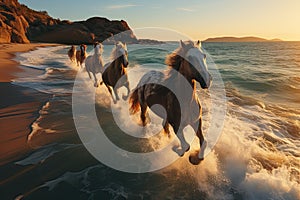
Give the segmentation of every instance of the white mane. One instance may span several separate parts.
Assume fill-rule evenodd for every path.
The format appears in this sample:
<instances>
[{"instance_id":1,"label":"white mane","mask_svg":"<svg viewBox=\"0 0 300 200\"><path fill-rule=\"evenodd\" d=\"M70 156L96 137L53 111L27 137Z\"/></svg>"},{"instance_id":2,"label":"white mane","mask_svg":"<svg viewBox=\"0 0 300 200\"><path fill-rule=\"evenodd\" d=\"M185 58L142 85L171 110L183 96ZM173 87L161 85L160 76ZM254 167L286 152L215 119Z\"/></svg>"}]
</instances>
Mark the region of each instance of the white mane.
<instances>
[{"instance_id":1,"label":"white mane","mask_svg":"<svg viewBox=\"0 0 300 200\"><path fill-rule=\"evenodd\" d=\"M126 54L125 53L126 50L127 52L127 48L126 44L123 44L123 43L119 41L120 42L117 42L114 48L111 53L110 57L111 61L113 61L122 55Z\"/></svg>"}]
</instances>

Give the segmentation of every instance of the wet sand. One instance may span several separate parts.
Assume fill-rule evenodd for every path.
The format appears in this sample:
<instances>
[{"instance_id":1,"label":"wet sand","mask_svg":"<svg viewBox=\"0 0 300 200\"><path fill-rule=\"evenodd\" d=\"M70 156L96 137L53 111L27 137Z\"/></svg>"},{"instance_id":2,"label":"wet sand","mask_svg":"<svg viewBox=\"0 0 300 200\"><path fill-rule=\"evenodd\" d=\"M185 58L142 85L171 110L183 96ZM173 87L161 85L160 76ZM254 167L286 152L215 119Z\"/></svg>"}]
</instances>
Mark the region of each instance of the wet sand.
<instances>
[{"instance_id":1,"label":"wet sand","mask_svg":"<svg viewBox=\"0 0 300 200\"><path fill-rule=\"evenodd\" d=\"M28 141L28 136L31 131L31 124L38 118L40 110L51 97L51 95L45 94L29 88L19 86L12 84L12 80L17 77L26 77L26 75L35 73L39 76L40 71L19 66L19 63L13 60L15 53L33 50L38 47L53 46L57 44L4 44L0 46L0 90L1 94L0 103L0 192L2 199L18 199L23 197L35 190L34 187L39 191L38 186L49 180L53 179L69 170L74 171L80 170L97 162L89 156L88 152L81 146L71 149L59 154L53 158L49 159L41 164L24 166L15 164L15 162L31 154L34 149ZM78 192L66 187L65 198L78 198ZM33 198L38 199L55 199L50 195L46 197L38 192L37 192ZM49 139L48 143L57 138L55 135ZM63 162L67 156L69 162ZM59 197L64 196L59 192ZM78 156L81 158L78 164ZM42 188L43 191L48 189Z\"/></svg>"},{"instance_id":2,"label":"wet sand","mask_svg":"<svg viewBox=\"0 0 300 200\"><path fill-rule=\"evenodd\" d=\"M4 44L0 45L0 90L1 94L0 103L0 165L2 165L16 159L25 153L30 149L27 143L27 137L31 130L31 125L37 116L40 108L49 97L49 96L28 88L17 86L12 84L11 81L18 76L26 76L27 71L19 66L18 62L12 60L17 52L24 52L32 50L39 47L53 46L57 44L42 44L39 43L35 44Z\"/></svg>"}]
</instances>

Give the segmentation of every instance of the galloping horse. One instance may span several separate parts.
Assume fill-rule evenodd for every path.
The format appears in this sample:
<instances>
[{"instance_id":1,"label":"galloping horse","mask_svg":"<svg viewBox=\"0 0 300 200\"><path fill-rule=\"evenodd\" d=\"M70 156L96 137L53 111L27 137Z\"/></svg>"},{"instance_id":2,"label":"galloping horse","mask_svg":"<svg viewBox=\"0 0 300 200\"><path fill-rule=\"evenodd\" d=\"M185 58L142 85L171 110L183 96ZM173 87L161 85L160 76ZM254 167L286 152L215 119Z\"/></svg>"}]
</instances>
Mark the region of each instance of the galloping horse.
<instances>
[{"instance_id":1,"label":"galloping horse","mask_svg":"<svg viewBox=\"0 0 300 200\"><path fill-rule=\"evenodd\" d=\"M122 96L125 101L128 97L130 92L128 79L126 69L128 65L128 58L127 46L121 42L117 42L111 54L111 59L112 61L104 66L105 70L102 75L102 80L103 80L100 84L104 83L105 84L113 99L114 103L116 103L119 99L119 97L117 91L119 87L125 86L127 89L127 96ZM114 100L112 93L112 89L109 87L113 87L113 90L115 95L115 99Z\"/></svg>"},{"instance_id":2,"label":"galloping horse","mask_svg":"<svg viewBox=\"0 0 300 200\"><path fill-rule=\"evenodd\" d=\"M77 66L79 66L79 63L82 68L82 64L85 60L87 56L86 50L87 46L83 44L80 45L80 50L77 50L76 53Z\"/></svg>"},{"instance_id":3,"label":"galloping horse","mask_svg":"<svg viewBox=\"0 0 300 200\"><path fill-rule=\"evenodd\" d=\"M103 51L103 47L101 43L96 42L94 45L94 54L87 57L85 62L86 70L91 80L91 77L90 72L93 73L94 79L95 81L94 86L97 87L98 87L98 81L96 75L98 73L103 73L104 70L102 56Z\"/></svg>"},{"instance_id":4,"label":"galloping horse","mask_svg":"<svg viewBox=\"0 0 300 200\"><path fill-rule=\"evenodd\" d=\"M76 62L76 48L73 44L68 52L68 55L71 61L72 62Z\"/></svg>"},{"instance_id":5,"label":"galloping horse","mask_svg":"<svg viewBox=\"0 0 300 200\"><path fill-rule=\"evenodd\" d=\"M200 150L198 154L189 157L190 162L195 165L200 163L200 161L204 159L204 150L207 144L202 133L202 123L201 116L202 112L200 103L195 92L196 86L196 81L199 82L202 88L206 89L210 86L212 78L208 71L206 61L206 55L202 52L200 40L196 43L190 41L184 42L180 41L180 47L166 57L166 63L169 67L169 69L165 74L157 71L150 71L143 76L131 96L129 101L131 105L130 109L131 115L141 110L141 114L140 115L143 125L146 125L146 112L148 107L156 114L165 119L163 122L164 131L169 135L169 123L173 128L175 133L180 141L180 146L172 149L181 156L189 150L190 146L186 141L183 134L183 130L186 126L191 125L200 141ZM165 110L164 114L155 109L155 104L161 105ZM180 94L183 100L180 102L175 94ZM163 85L171 86L175 89L172 91Z\"/></svg>"}]
</instances>

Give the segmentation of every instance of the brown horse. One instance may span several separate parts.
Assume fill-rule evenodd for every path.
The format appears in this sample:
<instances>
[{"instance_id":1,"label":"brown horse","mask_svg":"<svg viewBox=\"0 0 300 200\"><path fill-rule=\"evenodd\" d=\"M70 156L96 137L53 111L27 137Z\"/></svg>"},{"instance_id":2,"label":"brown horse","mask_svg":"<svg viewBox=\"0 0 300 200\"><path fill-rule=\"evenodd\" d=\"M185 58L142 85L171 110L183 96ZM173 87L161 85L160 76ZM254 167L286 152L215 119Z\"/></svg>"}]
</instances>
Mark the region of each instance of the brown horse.
<instances>
[{"instance_id":1,"label":"brown horse","mask_svg":"<svg viewBox=\"0 0 300 200\"><path fill-rule=\"evenodd\" d=\"M166 57L166 63L169 67L169 69L165 74L157 71L151 71L145 74L141 79L133 93L131 95L129 100L131 105L130 110L131 114L141 111L140 115L143 125L146 125L146 116L148 107L156 114L163 118L163 123L164 131L169 134L169 125L171 125L180 142L181 145L172 149L181 156L183 156L185 152L189 150L190 146L186 141L183 134L183 129L189 125L193 128L200 141L200 151L196 155L190 156L189 160L193 164L199 164L204 158L204 151L206 144L202 131L202 123L201 116L202 112L200 103L195 92L197 80L203 89L207 89L211 83L211 76L207 69L206 60L206 56L200 48L200 41L194 44L194 42L190 41L184 42L180 41L180 47ZM166 112L161 112L155 105L159 104Z\"/></svg>"},{"instance_id":2,"label":"brown horse","mask_svg":"<svg viewBox=\"0 0 300 200\"><path fill-rule=\"evenodd\" d=\"M122 96L125 101L128 97L130 92L128 79L126 69L128 65L128 55L127 48L126 44L124 44L120 42L118 42L112 51L111 55L111 59L112 61L104 66L105 70L102 75L102 81L100 84L104 83L111 95L113 99L114 103L116 103L119 99L119 97L117 91L119 87L125 86L127 89L127 96ZM113 98L112 91L111 87L113 87L114 95L115 95L115 99Z\"/></svg>"},{"instance_id":3,"label":"brown horse","mask_svg":"<svg viewBox=\"0 0 300 200\"><path fill-rule=\"evenodd\" d=\"M77 50L76 53L77 66L79 66L79 63L82 68L82 64L85 60L87 56L86 50L87 46L83 44L80 45L80 50Z\"/></svg>"},{"instance_id":4,"label":"brown horse","mask_svg":"<svg viewBox=\"0 0 300 200\"><path fill-rule=\"evenodd\" d=\"M72 45L68 52L68 55L71 61L72 62L76 62L76 47L73 45Z\"/></svg>"}]
</instances>

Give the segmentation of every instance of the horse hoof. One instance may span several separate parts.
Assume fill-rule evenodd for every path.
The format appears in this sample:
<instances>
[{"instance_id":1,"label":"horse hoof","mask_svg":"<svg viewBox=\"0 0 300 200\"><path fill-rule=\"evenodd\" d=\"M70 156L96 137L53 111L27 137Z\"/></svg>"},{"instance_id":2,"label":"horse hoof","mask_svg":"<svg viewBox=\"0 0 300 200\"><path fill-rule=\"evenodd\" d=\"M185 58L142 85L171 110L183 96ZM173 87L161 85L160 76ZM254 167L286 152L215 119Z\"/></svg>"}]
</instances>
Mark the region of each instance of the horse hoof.
<instances>
[{"instance_id":1,"label":"horse hoof","mask_svg":"<svg viewBox=\"0 0 300 200\"><path fill-rule=\"evenodd\" d=\"M198 153L194 153L190 155L189 158L189 162L194 165L199 165L200 162L204 160L204 158L200 158L198 157Z\"/></svg>"},{"instance_id":2,"label":"horse hoof","mask_svg":"<svg viewBox=\"0 0 300 200\"><path fill-rule=\"evenodd\" d=\"M190 149L190 145L186 150L185 152L188 152Z\"/></svg>"},{"instance_id":3,"label":"horse hoof","mask_svg":"<svg viewBox=\"0 0 300 200\"><path fill-rule=\"evenodd\" d=\"M179 147L174 146L173 148L172 146L172 150L176 153L179 155L177 156L183 157L185 153L185 151L182 151L184 150L177 148Z\"/></svg>"}]
</instances>

